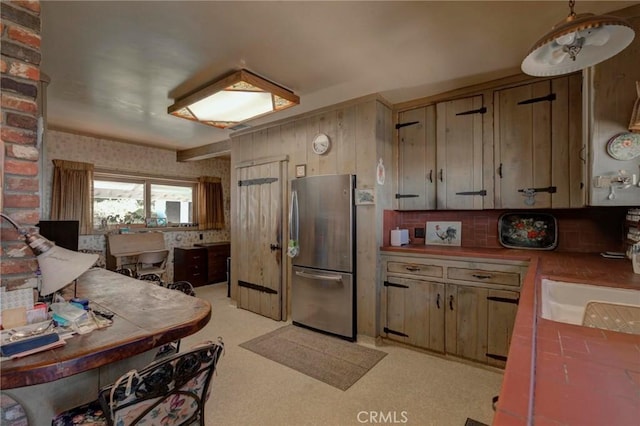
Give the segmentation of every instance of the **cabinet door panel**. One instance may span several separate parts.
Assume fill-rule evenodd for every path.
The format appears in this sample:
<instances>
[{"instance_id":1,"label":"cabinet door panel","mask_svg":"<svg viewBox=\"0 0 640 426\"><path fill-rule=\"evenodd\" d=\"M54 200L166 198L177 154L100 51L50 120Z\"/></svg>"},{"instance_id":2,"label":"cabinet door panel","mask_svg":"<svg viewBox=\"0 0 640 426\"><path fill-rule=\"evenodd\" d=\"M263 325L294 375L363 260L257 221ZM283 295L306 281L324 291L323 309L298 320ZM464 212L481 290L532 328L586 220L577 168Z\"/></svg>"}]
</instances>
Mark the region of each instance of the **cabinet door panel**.
<instances>
[{"instance_id":1,"label":"cabinet door panel","mask_svg":"<svg viewBox=\"0 0 640 426\"><path fill-rule=\"evenodd\" d=\"M531 177L533 173L533 163L532 159L533 147L533 136L531 130L533 126L533 119L531 107L517 105L520 101L533 98L533 89L530 84L496 92L495 108L496 108L494 119L496 119L495 132L499 142L496 146L498 152L496 157L500 164L500 174L495 181L499 188L496 192L500 198L500 203L495 207L523 207L523 197L517 190L526 187L531 187Z\"/></svg>"},{"instance_id":2,"label":"cabinet door panel","mask_svg":"<svg viewBox=\"0 0 640 426\"><path fill-rule=\"evenodd\" d=\"M387 284L387 333L389 338L413 345L437 351L444 352L444 307L443 303L444 297L444 284L396 277L389 277Z\"/></svg>"},{"instance_id":3,"label":"cabinet door panel","mask_svg":"<svg viewBox=\"0 0 640 426\"><path fill-rule=\"evenodd\" d=\"M437 162L437 209L481 209L483 205L483 195L459 195L464 192L476 192L482 190L483 180L483 150L482 139L483 135L482 114L478 112L483 106L483 96L476 96L467 98L437 103Z\"/></svg>"},{"instance_id":4,"label":"cabinet door panel","mask_svg":"<svg viewBox=\"0 0 640 426\"><path fill-rule=\"evenodd\" d=\"M496 208L545 208L580 207L584 205L584 161L582 157L581 114L582 103L581 75L573 75L496 91L494 97L495 156L499 172L495 182ZM555 192L539 191L531 200L518 191L530 188L543 189L554 186Z\"/></svg>"},{"instance_id":5,"label":"cabinet door panel","mask_svg":"<svg viewBox=\"0 0 640 426\"><path fill-rule=\"evenodd\" d=\"M399 209L405 210L428 209L435 209L435 106L429 106L403 112L399 114L399 123L417 122L418 123L400 127L399 132L398 152L399 172L398 194L400 197L398 203Z\"/></svg>"},{"instance_id":6,"label":"cabinet door panel","mask_svg":"<svg viewBox=\"0 0 640 426\"><path fill-rule=\"evenodd\" d=\"M408 344L405 329L405 298L408 289L403 287L388 286L386 290L387 296L387 307L386 330L389 338L403 342Z\"/></svg>"},{"instance_id":7,"label":"cabinet door panel","mask_svg":"<svg viewBox=\"0 0 640 426\"><path fill-rule=\"evenodd\" d=\"M487 353L487 362L491 365L501 367L505 366L512 335L518 305L519 293L515 292L495 290L488 290L488 306L487 310L488 314L487 323L488 332Z\"/></svg>"},{"instance_id":8,"label":"cabinet door panel","mask_svg":"<svg viewBox=\"0 0 640 426\"><path fill-rule=\"evenodd\" d=\"M487 298L488 290L484 288L453 285L448 285L446 328L446 352L455 355L469 359L485 362L487 349Z\"/></svg>"}]
</instances>

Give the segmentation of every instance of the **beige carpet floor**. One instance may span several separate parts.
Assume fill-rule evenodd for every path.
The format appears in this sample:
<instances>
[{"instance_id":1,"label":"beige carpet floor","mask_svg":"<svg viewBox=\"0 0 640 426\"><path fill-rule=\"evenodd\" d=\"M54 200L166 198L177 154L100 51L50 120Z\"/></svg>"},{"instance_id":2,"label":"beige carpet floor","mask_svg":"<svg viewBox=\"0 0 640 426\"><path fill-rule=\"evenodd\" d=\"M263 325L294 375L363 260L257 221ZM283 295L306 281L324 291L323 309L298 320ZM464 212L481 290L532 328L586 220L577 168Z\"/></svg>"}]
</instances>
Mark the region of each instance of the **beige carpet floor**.
<instances>
[{"instance_id":1,"label":"beige carpet floor","mask_svg":"<svg viewBox=\"0 0 640 426\"><path fill-rule=\"evenodd\" d=\"M372 339L360 339L358 344L388 353L371 370L346 391L341 390L240 347L242 343L287 325L238 308L226 295L226 283L196 288L197 296L209 300L213 307L211 321L199 332L182 340L182 351L203 340L223 336L226 350L213 381L211 396L206 406L206 425L275 426L392 424L426 426L463 426L468 417L491 425L493 415L490 399L499 392L503 374L393 345L374 346Z\"/></svg>"}]
</instances>

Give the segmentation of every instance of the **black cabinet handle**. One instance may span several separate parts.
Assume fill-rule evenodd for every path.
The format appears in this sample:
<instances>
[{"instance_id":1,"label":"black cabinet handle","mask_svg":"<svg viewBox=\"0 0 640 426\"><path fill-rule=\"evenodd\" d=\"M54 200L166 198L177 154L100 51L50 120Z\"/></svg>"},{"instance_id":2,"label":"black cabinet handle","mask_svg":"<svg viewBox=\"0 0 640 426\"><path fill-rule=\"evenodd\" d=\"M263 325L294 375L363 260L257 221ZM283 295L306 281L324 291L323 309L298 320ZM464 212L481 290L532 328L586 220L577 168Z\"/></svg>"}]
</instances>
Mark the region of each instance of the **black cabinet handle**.
<instances>
[{"instance_id":1,"label":"black cabinet handle","mask_svg":"<svg viewBox=\"0 0 640 426\"><path fill-rule=\"evenodd\" d=\"M478 279L489 279L493 276L489 275L477 274L472 274L472 276Z\"/></svg>"},{"instance_id":2,"label":"black cabinet handle","mask_svg":"<svg viewBox=\"0 0 640 426\"><path fill-rule=\"evenodd\" d=\"M504 164L500 163L498 169L498 176L501 178L503 178L502 169L503 171L503 165Z\"/></svg>"},{"instance_id":3,"label":"black cabinet handle","mask_svg":"<svg viewBox=\"0 0 640 426\"><path fill-rule=\"evenodd\" d=\"M440 169L439 174L439 178L440 182L443 182L443 169Z\"/></svg>"},{"instance_id":4,"label":"black cabinet handle","mask_svg":"<svg viewBox=\"0 0 640 426\"><path fill-rule=\"evenodd\" d=\"M411 266L406 266L405 269L412 272L420 271L420 268L419 267Z\"/></svg>"},{"instance_id":5,"label":"black cabinet handle","mask_svg":"<svg viewBox=\"0 0 640 426\"><path fill-rule=\"evenodd\" d=\"M453 304L454 300L454 296L452 295L450 295L449 302L450 310L453 311L454 309Z\"/></svg>"},{"instance_id":6,"label":"black cabinet handle","mask_svg":"<svg viewBox=\"0 0 640 426\"><path fill-rule=\"evenodd\" d=\"M432 183L433 183L433 169L430 169L429 174L429 182Z\"/></svg>"},{"instance_id":7,"label":"black cabinet handle","mask_svg":"<svg viewBox=\"0 0 640 426\"><path fill-rule=\"evenodd\" d=\"M440 309L440 297L441 297L439 293L437 294L436 303L437 309Z\"/></svg>"}]
</instances>

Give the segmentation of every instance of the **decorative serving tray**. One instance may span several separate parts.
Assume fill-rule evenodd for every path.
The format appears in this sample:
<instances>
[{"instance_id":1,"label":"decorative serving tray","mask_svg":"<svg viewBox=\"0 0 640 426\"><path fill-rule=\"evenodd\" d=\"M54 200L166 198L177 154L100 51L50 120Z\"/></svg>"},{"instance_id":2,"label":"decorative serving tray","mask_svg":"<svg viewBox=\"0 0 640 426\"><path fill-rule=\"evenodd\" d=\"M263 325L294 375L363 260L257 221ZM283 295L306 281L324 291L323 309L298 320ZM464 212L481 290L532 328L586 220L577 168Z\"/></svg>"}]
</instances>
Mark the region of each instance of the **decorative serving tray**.
<instances>
[{"instance_id":1,"label":"decorative serving tray","mask_svg":"<svg viewBox=\"0 0 640 426\"><path fill-rule=\"evenodd\" d=\"M557 221L553 215L545 213L517 212L519 213L506 213L500 216L498 223L499 242L503 246L509 248L543 250L553 250L557 244Z\"/></svg>"}]
</instances>

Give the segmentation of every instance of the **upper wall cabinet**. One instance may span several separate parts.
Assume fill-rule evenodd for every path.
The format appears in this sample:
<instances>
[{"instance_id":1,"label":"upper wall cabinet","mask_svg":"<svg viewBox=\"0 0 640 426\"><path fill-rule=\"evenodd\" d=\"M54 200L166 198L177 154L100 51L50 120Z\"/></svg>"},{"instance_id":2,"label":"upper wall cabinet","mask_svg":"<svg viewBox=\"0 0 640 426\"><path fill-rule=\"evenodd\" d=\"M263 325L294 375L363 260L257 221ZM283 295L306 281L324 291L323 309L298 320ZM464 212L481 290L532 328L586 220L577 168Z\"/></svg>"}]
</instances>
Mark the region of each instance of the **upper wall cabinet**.
<instances>
[{"instance_id":1,"label":"upper wall cabinet","mask_svg":"<svg viewBox=\"0 0 640 426\"><path fill-rule=\"evenodd\" d=\"M442 102L402 112L398 116L398 144L399 178L397 198L399 210L444 209L483 209L483 199L487 192L483 187L483 123L482 116L487 110L483 105L483 96L474 96L465 98Z\"/></svg>"},{"instance_id":2,"label":"upper wall cabinet","mask_svg":"<svg viewBox=\"0 0 640 426\"><path fill-rule=\"evenodd\" d=\"M395 196L398 200L398 208L402 210L436 209L435 181L436 165L436 126L435 104L399 113L398 119L398 192Z\"/></svg>"},{"instance_id":3,"label":"upper wall cabinet","mask_svg":"<svg viewBox=\"0 0 640 426\"><path fill-rule=\"evenodd\" d=\"M437 119L436 130L437 200L436 205L438 209L483 209L483 198L488 193L483 187L483 122L482 115L488 110L483 104L483 96L471 97L438 103L436 107L436 115Z\"/></svg>"},{"instance_id":4,"label":"upper wall cabinet","mask_svg":"<svg viewBox=\"0 0 640 426\"><path fill-rule=\"evenodd\" d=\"M573 75L494 91L494 142L496 170L495 185L495 208L568 208L585 206L584 189L585 153L581 134L582 100L582 75Z\"/></svg>"}]
</instances>

